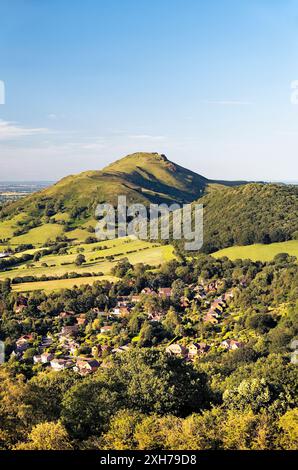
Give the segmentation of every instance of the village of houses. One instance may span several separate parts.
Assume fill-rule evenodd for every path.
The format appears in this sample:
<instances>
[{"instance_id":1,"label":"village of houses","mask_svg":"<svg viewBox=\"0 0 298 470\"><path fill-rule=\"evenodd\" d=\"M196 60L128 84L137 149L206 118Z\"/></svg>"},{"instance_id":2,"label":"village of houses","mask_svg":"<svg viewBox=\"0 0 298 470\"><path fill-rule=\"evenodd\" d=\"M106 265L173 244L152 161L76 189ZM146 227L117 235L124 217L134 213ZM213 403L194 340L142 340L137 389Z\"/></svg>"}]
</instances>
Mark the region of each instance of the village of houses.
<instances>
[{"instance_id":1,"label":"village of houses","mask_svg":"<svg viewBox=\"0 0 298 470\"><path fill-rule=\"evenodd\" d=\"M62 326L60 332L55 334L49 334L42 339L38 346L38 353L32 357L33 364L39 364L43 367L58 371L69 369L73 370L81 375L86 375L95 371L100 367L107 367L107 363L102 359L112 355L126 353L133 345L127 344L114 348L105 342L99 342L91 347L91 355L86 356L77 354L80 344L78 338L79 329L85 328L88 322L84 313L79 314L69 311L63 311L58 315L59 319L71 319L74 324ZM202 302L207 309L203 316L203 324L216 325L221 323L225 317L227 308L234 295L231 289L210 301L206 300L208 293L216 294L220 281L212 281L205 285L200 284L187 286L195 293L191 301L183 295L180 300L182 310L190 307L191 303ZM171 297L172 291L170 287L160 288L156 291L148 287L142 290L139 294L126 297L118 297L116 306L111 311L101 311L95 309L98 316L104 317L104 323L100 330L100 335L109 339L111 334L115 318L124 318L130 315L133 308L147 296L156 296L166 299ZM176 338L163 346L167 354L183 358L187 361L193 361L207 354L213 344L208 344L203 341L198 342L194 341L187 344ZM20 336L16 341L12 355L21 361L26 350L32 347L34 340L34 333ZM232 351L243 347L244 343L234 338L222 340L218 346L222 350ZM156 311L148 314L148 322L162 322L165 316L165 312ZM21 296L16 303L15 312L19 313L28 306L26 297ZM63 353L54 354L52 346L57 341ZM246 287L244 281L241 287Z\"/></svg>"}]
</instances>

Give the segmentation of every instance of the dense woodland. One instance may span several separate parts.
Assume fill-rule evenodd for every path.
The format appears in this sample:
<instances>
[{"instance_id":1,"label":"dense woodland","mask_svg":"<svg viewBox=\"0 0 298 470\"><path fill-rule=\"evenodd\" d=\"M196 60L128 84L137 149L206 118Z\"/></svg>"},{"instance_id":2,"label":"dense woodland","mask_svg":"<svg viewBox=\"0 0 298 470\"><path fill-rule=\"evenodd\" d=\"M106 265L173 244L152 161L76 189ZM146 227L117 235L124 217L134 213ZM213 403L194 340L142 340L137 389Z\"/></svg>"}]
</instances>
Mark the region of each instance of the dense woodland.
<instances>
[{"instance_id":1,"label":"dense woodland","mask_svg":"<svg viewBox=\"0 0 298 470\"><path fill-rule=\"evenodd\" d=\"M197 202L204 205L204 241L203 252L210 253L233 245L248 245L256 243L266 244L285 241L298 238L298 220L295 215L298 211L298 186L253 183L233 188L227 188L212 192L200 198Z\"/></svg>"},{"instance_id":2,"label":"dense woodland","mask_svg":"<svg viewBox=\"0 0 298 470\"><path fill-rule=\"evenodd\" d=\"M248 260L231 262L226 258L216 260L204 254L190 260L180 254L179 261L171 261L153 271L141 264L133 266L125 259L114 266L114 273L122 279L116 284L102 282L52 293L32 292L24 298L13 291L9 280L0 283L0 338L5 344L6 362L0 366L0 448L8 449L295 449L298 443L298 379L297 359L292 344L298 333L297 299L298 273L297 260L281 253L270 263L255 263ZM57 372L45 365L33 361L42 338L50 335L54 340L47 348L48 353L61 354L61 346L56 338L63 327L73 325L77 317L84 315L84 321L77 332L78 356L89 356L93 347L101 347L103 352L96 357L99 367L91 374L83 375L69 369ZM208 345L208 351L189 360L183 355L170 354L167 349L171 343L186 348L196 340ZM232 293L218 322L212 325L204 319L210 305L227 293ZM124 315L110 315L119 300L137 295L138 299ZM22 355L15 354L18 338L29 334L32 342ZM233 339L243 346L233 350L225 350L221 344L229 339ZM159 296L151 293L170 286L170 296ZM205 286L206 295L198 295L198 286ZM100 333L105 326L111 329L105 334ZM65 316L60 312L73 312Z\"/></svg>"}]
</instances>

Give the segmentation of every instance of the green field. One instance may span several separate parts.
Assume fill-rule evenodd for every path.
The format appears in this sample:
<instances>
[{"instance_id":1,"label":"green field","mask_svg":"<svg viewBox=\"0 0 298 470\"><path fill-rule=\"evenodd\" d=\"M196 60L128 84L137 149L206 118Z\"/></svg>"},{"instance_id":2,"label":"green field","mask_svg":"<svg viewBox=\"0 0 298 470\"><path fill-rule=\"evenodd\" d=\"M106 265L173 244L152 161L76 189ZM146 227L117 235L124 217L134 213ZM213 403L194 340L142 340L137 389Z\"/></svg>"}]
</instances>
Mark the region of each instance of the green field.
<instances>
[{"instance_id":1,"label":"green field","mask_svg":"<svg viewBox=\"0 0 298 470\"><path fill-rule=\"evenodd\" d=\"M31 243L36 246L40 246L49 241L54 241L58 236L65 235L71 240L83 242L92 234L86 229L90 226L96 226L96 220L91 220L72 230L65 232L64 226L58 223L44 223L40 226L30 229L22 235L14 236L14 233L22 227L18 223L23 221L28 217L25 213L21 213L11 219L0 222L0 247L4 248L8 245L13 247L18 245ZM54 221L61 222L69 219L69 213L60 213L50 218Z\"/></svg>"},{"instance_id":2,"label":"green field","mask_svg":"<svg viewBox=\"0 0 298 470\"><path fill-rule=\"evenodd\" d=\"M92 273L93 277L80 277L72 279L59 280L39 281L26 283L16 284L14 290L20 291L42 289L49 290L87 283L92 283L96 280L110 279L111 269L120 260L125 257L133 264L142 263L152 266L157 266L173 258L173 247L170 245L160 245L137 239L127 237L118 239L103 241L91 244L77 243L69 246L66 254L58 255L59 254L43 256L39 261L32 261L28 263L24 263L8 271L0 272L0 279L29 276L33 276L39 278L44 275L49 276L60 276L75 272L79 274ZM86 262L79 266L75 265L75 260L79 252L85 256ZM31 254L38 250L34 249L22 253ZM103 276L97 276L95 275L102 272Z\"/></svg>"},{"instance_id":3,"label":"green field","mask_svg":"<svg viewBox=\"0 0 298 470\"><path fill-rule=\"evenodd\" d=\"M269 244L270 245L257 244L245 246L240 246L230 247L211 254L216 258L224 257L225 256L232 260L239 259L250 259L253 261L271 261L277 254L282 253L287 253L298 258L298 240L291 240L291 241L275 243Z\"/></svg>"},{"instance_id":4,"label":"green field","mask_svg":"<svg viewBox=\"0 0 298 470\"><path fill-rule=\"evenodd\" d=\"M84 277L73 279L54 280L50 281L31 282L27 283L17 284L13 286L13 291L18 292L28 292L36 290L52 291L61 289L66 288L71 288L75 286L80 286L86 284L92 284L97 281L102 281L106 280L114 282L119 278L112 276L96 276L94 277Z\"/></svg>"},{"instance_id":5,"label":"green field","mask_svg":"<svg viewBox=\"0 0 298 470\"><path fill-rule=\"evenodd\" d=\"M55 221L67 221L71 218L70 217L69 213L65 212L66 213L59 212L50 218Z\"/></svg>"},{"instance_id":6,"label":"green field","mask_svg":"<svg viewBox=\"0 0 298 470\"><path fill-rule=\"evenodd\" d=\"M57 236L61 235L63 232L63 226L61 225L48 223L38 227L32 229L26 233L12 238L10 240L11 245L15 245L24 244L30 243L34 245L39 245L43 244L49 240L55 240Z\"/></svg>"},{"instance_id":7,"label":"green field","mask_svg":"<svg viewBox=\"0 0 298 470\"><path fill-rule=\"evenodd\" d=\"M22 221L26 218L26 214L21 213L17 215L12 218L11 219L0 222L0 240L8 239L12 238L14 233L19 227L18 228L18 223Z\"/></svg>"}]
</instances>

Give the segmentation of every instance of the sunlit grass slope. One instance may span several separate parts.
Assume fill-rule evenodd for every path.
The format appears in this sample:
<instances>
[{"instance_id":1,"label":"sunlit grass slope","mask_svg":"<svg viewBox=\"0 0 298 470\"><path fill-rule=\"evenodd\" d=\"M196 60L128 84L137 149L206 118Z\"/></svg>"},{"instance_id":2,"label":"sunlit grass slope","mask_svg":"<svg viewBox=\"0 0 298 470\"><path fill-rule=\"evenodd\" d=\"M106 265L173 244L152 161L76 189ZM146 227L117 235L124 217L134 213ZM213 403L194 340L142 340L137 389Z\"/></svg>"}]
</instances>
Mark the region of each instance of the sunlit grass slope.
<instances>
[{"instance_id":1,"label":"sunlit grass slope","mask_svg":"<svg viewBox=\"0 0 298 470\"><path fill-rule=\"evenodd\" d=\"M277 254L282 253L287 253L298 258L298 240L292 240L290 241L275 243L267 245L261 244L256 244L244 246L238 246L226 248L216 252L211 255L217 258L223 257L225 256L232 260L239 259L250 259L253 261L271 261Z\"/></svg>"}]
</instances>

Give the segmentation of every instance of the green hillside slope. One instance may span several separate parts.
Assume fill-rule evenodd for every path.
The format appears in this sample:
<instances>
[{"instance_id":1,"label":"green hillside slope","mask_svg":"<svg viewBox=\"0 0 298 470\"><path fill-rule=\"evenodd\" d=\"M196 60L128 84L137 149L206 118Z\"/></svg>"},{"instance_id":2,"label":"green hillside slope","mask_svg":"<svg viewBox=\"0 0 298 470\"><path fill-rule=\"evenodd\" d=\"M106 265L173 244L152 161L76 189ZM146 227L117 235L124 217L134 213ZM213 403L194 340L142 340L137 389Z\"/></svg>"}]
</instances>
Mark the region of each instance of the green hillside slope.
<instances>
[{"instance_id":1,"label":"green hillside slope","mask_svg":"<svg viewBox=\"0 0 298 470\"><path fill-rule=\"evenodd\" d=\"M155 153L135 153L119 160L99 171L89 171L66 177L50 187L4 207L0 213L0 239L4 243L9 241L13 244L28 242L31 237L31 230L49 223L58 225L47 231L43 231L42 237L38 239L39 243L45 242L51 234L61 235L65 232L69 238L83 240L88 236L88 224L94 227L94 215L97 204L105 202L116 205L118 196L123 195L127 197L128 203L141 202L147 205L151 203L190 203L212 189L217 190L237 183L229 182L215 182L171 162L163 155ZM22 214L22 220L15 223L10 223L18 214Z\"/></svg>"},{"instance_id":2,"label":"green hillside slope","mask_svg":"<svg viewBox=\"0 0 298 470\"><path fill-rule=\"evenodd\" d=\"M253 261L260 261L264 262L268 261L272 261L277 254L282 253L286 253L292 256L295 256L298 260L298 240L291 240L289 241L274 243L268 245L260 244L256 244L244 246L236 246L223 249L211 254L216 258L227 257L232 260L241 259L249 259Z\"/></svg>"},{"instance_id":3,"label":"green hillside slope","mask_svg":"<svg viewBox=\"0 0 298 470\"><path fill-rule=\"evenodd\" d=\"M235 188L226 188L221 191L209 193L198 201L204 204L204 251L210 253L226 247L237 245L248 245L256 243L267 243L280 242L297 238L298 234L298 187L274 184L260 184L255 183Z\"/></svg>"}]
</instances>

